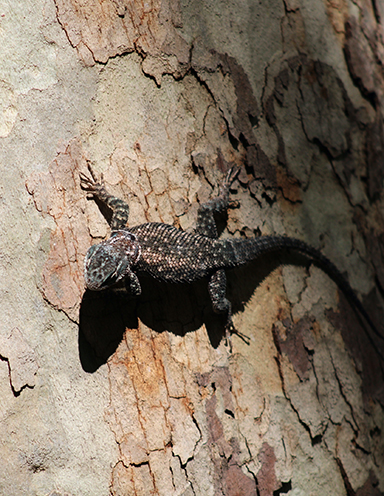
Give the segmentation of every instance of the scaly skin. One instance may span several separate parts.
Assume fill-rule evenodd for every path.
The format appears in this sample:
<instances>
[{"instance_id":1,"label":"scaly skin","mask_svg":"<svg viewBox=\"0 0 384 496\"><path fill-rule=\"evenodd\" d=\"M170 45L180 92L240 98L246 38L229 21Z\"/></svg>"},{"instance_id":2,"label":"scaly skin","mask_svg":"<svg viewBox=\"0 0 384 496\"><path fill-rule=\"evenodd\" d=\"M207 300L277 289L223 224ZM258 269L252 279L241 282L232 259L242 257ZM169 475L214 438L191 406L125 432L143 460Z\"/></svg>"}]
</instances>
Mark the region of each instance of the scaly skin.
<instances>
[{"instance_id":1,"label":"scaly skin","mask_svg":"<svg viewBox=\"0 0 384 496\"><path fill-rule=\"evenodd\" d=\"M145 223L131 228L126 227L129 211L128 205L123 201L109 194L105 189L103 176L99 183L90 167L91 178L84 173L80 174L82 188L109 206L113 213L110 223L112 231L110 238L90 248L86 256L84 269L86 286L92 290L101 290L111 286L124 278L128 292L138 296L141 292L140 283L136 273L144 272L159 280L174 283L189 283L205 277L209 280L208 287L214 311L226 315L226 336L229 342L230 334L235 333L246 340L247 338L235 329L232 322L231 305L226 296L226 279L225 270L242 265L267 253L288 250L305 255L333 279L344 293L354 309L358 311L375 333L382 338L364 308L347 281L334 264L319 251L298 239L282 236L264 236L245 240L231 239L219 240L213 214L227 210L229 203L229 188L240 170L233 168L229 170L220 190L219 196L199 206L196 229L194 233L188 233L163 223Z\"/></svg>"}]
</instances>

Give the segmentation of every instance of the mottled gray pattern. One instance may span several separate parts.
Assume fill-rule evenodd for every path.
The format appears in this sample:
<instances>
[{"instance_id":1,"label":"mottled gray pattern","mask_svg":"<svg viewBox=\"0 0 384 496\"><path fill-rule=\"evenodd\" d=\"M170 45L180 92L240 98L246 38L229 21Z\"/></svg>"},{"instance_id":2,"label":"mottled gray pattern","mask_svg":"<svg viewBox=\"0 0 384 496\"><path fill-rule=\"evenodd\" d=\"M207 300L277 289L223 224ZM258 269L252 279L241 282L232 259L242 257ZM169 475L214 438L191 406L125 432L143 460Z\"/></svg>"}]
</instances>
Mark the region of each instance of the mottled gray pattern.
<instances>
[{"instance_id":1,"label":"mottled gray pattern","mask_svg":"<svg viewBox=\"0 0 384 496\"><path fill-rule=\"evenodd\" d=\"M81 186L87 191L109 206L113 212L110 224L113 231L109 239L91 247L88 251L85 262L85 279L88 289L101 290L111 286L124 278L128 291L139 296L141 289L136 273L144 272L159 280L174 283L190 283L204 277L209 279L208 287L214 311L227 315L226 332L228 338L233 332L245 337L233 328L230 303L226 296L226 281L225 270L244 264L268 253L289 250L303 254L313 261L337 283L354 308L358 310L375 333L380 336L373 323L347 281L333 263L320 252L302 241L284 236L264 236L247 240L231 239L219 240L213 214L227 210L229 203L229 189L238 172L237 168L229 170L221 188L219 196L199 206L196 233L188 233L163 223L147 223L129 228L125 227L128 217L129 208L125 202L114 197L107 192L102 179L98 183L91 169L92 179L81 173Z\"/></svg>"}]
</instances>

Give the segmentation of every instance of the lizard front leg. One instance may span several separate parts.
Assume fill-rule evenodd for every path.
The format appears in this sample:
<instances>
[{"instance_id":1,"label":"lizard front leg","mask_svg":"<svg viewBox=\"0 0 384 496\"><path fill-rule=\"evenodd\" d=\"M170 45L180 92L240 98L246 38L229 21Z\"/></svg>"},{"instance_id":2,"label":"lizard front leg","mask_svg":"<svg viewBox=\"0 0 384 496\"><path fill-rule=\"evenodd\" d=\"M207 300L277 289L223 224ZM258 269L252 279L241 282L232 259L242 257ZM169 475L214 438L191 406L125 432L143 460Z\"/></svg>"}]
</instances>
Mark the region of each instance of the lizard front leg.
<instances>
[{"instance_id":1,"label":"lizard front leg","mask_svg":"<svg viewBox=\"0 0 384 496\"><path fill-rule=\"evenodd\" d=\"M125 279L125 285L127 292L131 295L135 296L139 296L142 292L141 287L139 280L137 276L134 272L130 271L128 275Z\"/></svg>"},{"instance_id":2,"label":"lizard front leg","mask_svg":"<svg viewBox=\"0 0 384 496\"><path fill-rule=\"evenodd\" d=\"M103 175L101 175L100 183L89 164L88 167L91 177L90 177L80 171L80 182L81 188L97 198L109 207L113 212L110 224L109 222L112 231L123 229L127 223L129 215L129 205L124 201L108 193L105 188Z\"/></svg>"}]
</instances>

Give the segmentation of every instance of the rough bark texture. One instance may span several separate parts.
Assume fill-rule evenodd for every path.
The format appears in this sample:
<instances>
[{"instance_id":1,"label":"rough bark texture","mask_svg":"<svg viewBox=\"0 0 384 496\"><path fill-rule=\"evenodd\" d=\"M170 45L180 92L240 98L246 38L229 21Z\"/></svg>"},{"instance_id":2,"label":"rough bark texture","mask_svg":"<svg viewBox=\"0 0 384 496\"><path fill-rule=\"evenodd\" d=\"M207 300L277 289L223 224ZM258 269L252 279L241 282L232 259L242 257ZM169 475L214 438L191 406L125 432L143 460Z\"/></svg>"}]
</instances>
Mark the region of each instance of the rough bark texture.
<instances>
[{"instance_id":1,"label":"rough bark texture","mask_svg":"<svg viewBox=\"0 0 384 496\"><path fill-rule=\"evenodd\" d=\"M78 182L88 159L104 176L109 190L130 203L130 224L158 220L190 230L197 213L196 203L214 195L226 169L235 163L242 168L231 195L241 206L230 210L224 236L247 237L263 234L287 234L304 240L323 251L345 274L382 332L384 281L384 6L380 0L217 0L152 0L148 1L108 0L3 0L0 4L1 267L0 392L0 494L68 496L183 495L303 495L378 496L384 493L384 405L383 364L376 350L384 345L378 339L370 342L352 310L330 279L316 267L299 265L294 257L266 258L228 274L228 295L233 304L235 326L252 339L249 346L234 335L232 355L223 345L221 320L213 315L205 282L173 287L143 279L143 295L134 301L121 293L84 293L82 266L87 247L108 235L107 223L95 202L88 201Z\"/></svg>"}]
</instances>

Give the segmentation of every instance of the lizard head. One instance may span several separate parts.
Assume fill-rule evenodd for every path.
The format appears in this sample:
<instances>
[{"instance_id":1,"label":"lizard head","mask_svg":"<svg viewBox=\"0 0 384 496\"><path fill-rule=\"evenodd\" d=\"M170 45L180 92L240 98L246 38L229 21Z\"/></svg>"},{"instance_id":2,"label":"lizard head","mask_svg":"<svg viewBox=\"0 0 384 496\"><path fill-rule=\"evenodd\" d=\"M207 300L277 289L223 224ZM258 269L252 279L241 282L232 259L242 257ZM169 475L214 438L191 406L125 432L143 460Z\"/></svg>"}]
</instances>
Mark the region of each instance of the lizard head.
<instances>
[{"instance_id":1,"label":"lizard head","mask_svg":"<svg viewBox=\"0 0 384 496\"><path fill-rule=\"evenodd\" d=\"M86 255L84 265L84 276L86 287L91 290L102 290L113 285L131 273L130 267L140 258L140 246L134 234L124 230L112 231L111 237L107 240L99 244L90 247Z\"/></svg>"}]
</instances>

